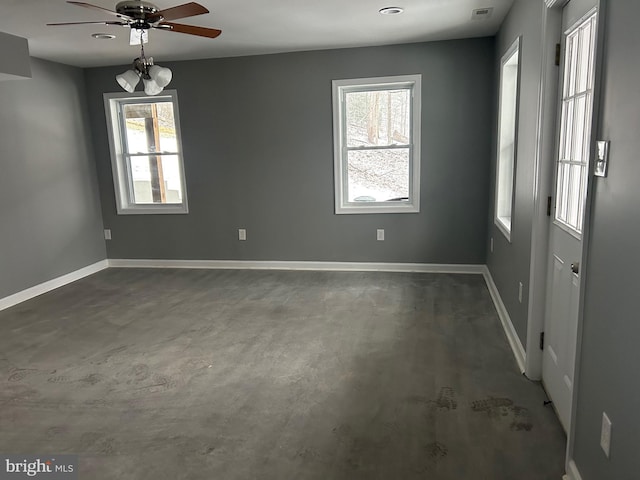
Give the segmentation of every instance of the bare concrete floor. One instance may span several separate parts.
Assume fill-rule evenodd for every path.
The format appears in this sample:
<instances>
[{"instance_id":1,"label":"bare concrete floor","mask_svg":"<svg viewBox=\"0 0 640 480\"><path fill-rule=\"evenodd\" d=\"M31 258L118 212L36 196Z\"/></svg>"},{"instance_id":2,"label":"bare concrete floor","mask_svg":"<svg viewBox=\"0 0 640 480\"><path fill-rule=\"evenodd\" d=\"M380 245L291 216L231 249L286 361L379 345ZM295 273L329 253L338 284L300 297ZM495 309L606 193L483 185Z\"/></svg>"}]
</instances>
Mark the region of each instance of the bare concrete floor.
<instances>
[{"instance_id":1,"label":"bare concrete floor","mask_svg":"<svg viewBox=\"0 0 640 480\"><path fill-rule=\"evenodd\" d=\"M559 480L563 472L565 436L539 385L519 374L481 275L242 271L110 269L0 313L0 453L79 454L81 479L223 479L302 479Z\"/></svg>"}]
</instances>

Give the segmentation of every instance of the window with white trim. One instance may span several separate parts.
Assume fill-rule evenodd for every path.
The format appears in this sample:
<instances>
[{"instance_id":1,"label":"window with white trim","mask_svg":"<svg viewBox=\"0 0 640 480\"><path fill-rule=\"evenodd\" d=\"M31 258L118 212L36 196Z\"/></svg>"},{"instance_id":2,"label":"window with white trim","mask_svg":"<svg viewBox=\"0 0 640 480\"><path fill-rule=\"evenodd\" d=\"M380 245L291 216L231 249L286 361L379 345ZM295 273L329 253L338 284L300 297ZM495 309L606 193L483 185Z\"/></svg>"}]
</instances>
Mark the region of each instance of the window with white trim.
<instances>
[{"instance_id":1,"label":"window with white trim","mask_svg":"<svg viewBox=\"0 0 640 480\"><path fill-rule=\"evenodd\" d=\"M335 188L335 210L336 214L403 213L419 212L420 200L420 157L421 75L416 75L343 80L333 80L334 152Z\"/></svg>"},{"instance_id":2,"label":"window with white trim","mask_svg":"<svg viewBox=\"0 0 640 480\"><path fill-rule=\"evenodd\" d=\"M501 65L498 140L496 178L495 223L509 240L512 226L512 212L514 197L514 181L517 141L517 120L519 89L519 49L520 39L518 38L509 49L502 58Z\"/></svg>"},{"instance_id":3,"label":"window with white trim","mask_svg":"<svg viewBox=\"0 0 640 480\"><path fill-rule=\"evenodd\" d=\"M577 237L581 236L583 230L584 214L588 175L588 164L591 145L590 126L592 122L594 70L596 42L596 28L597 14L595 12L565 37L564 75L560 129L559 149L557 161L557 169L555 221L562 227Z\"/></svg>"},{"instance_id":4,"label":"window with white trim","mask_svg":"<svg viewBox=\"0 0 640 480\"><path fill-rule=\"evenodd\" d=\"M166 214L187 213L188 211L178 112L177 93L173 91L165 91L160 95L149 97L143 94L129 93L104 93L104 98L108 129L116 200L118 214Z\"/></svg>"}]
</instances>

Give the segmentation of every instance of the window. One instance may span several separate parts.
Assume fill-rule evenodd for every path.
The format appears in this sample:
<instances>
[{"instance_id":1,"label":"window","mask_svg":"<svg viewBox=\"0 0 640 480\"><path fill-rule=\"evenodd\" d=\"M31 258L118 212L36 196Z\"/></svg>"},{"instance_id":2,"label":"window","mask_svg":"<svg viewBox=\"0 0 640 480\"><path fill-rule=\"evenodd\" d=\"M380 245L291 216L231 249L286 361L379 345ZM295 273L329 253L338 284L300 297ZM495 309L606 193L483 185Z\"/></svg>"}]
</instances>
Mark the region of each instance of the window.
<instances>
[{"instance_id":1,"label":"window","mask_svg":"<svg viewBox=\"0 0 640 480\"><path fill-rule=\"evenodd\" d=\"M105 94L104 98L110 144L117 209L119 214L163 214L188 212L180 135L177 98L176 91L165 91L160 95L149 97L141 94L119 93Z\"/></svg>"},{"instance_id":2,"label":"window","mask_svg":"<svg viewBox=\"0 0 640 480\"><path fill-rule=\"evenodd\" d=\"M421 75L401 76L333 81L335 200L335 210L336 214L391 213L410 213L419 211L420 192L420 147Z\"/></svg>"},{"instance_id":3,"label":"window","mask_svg":"<svg viewBox=\"0 0 640 480\"><path fill-rule=\"evenodd\" d=\"M520 39L518 38L503 57L501 64L500 93L498 143L496 179L495 223L509 240L511 231L515 165L517 140L517 120L519 89L519 47Z\"/></svg>"},{"instance_id":4,"label":"window","mask_svg":"<svg viewBox=\"0 0 640 480\"><path fill-rule=\"evenodd\" d=\"M557 165L555 222L578 238L582 234L588 175L588 163L591 144L590 131L593 101L594 63L597 13L594 13L579 26L566 36L565 43L564 76L562 98L560 140Z\"/></svg>"}]
</instances>

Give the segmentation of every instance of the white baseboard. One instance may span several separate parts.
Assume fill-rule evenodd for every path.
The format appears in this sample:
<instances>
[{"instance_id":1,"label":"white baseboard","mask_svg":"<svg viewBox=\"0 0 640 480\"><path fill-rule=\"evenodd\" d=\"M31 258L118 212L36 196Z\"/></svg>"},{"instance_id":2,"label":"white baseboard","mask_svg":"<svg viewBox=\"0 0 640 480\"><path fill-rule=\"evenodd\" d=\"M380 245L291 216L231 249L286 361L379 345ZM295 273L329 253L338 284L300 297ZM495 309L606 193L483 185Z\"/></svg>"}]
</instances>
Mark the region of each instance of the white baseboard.
<instances>
[{"instance_id":1,"label":"white baseboard","mask_svg":"<svg viewBox=\"0 0 640 480\"><path fill-rule=\"evenodd\" d=\"M582 478L574 461L575 460L570 460L567 470L567 475L565 475L566 479L569 480L582 480Z\"/></svg>"},{"instance_id":2,"label":"white baseboard","mask_svg":"<svg viewBox=\"0 0 640 480\"><path fill-rule=\"evenodd\" d=\"M16 305L20 303L58 288L105 269L109 267L108 260L102 260L93 264L67 274L29 288L4 298L0 298L0 311Z\"/></svg>"},{"instance_id":3,"label":"white baseboard","mask_svg":"<svg viewBox=\"0 0 640 480\"><path fill-rule=\"evenodd\" d=\"M489 291L494 303L508 341L511 347L521 373L525 373L526 359L526 353L514 327L507 310L503 302L489 270L486 266L483 266L483 274Z\"/></svg>"},{"instance_id":4,"label":"white baseboard","mask_svg":"<svg viewBox=\"0 0 640 480\"><path fill-rule=\"evenodd\" d=\"M483 274L485 270L485 265L398 263L343 262L282 261L246 261L224 260L163 260L141 259L109 259L109 267L132 268L176 268L209 269L250 269L273 270L305 270L328 271L369 271L392 272L443 273Z\"/></svg>"}]
</instances>

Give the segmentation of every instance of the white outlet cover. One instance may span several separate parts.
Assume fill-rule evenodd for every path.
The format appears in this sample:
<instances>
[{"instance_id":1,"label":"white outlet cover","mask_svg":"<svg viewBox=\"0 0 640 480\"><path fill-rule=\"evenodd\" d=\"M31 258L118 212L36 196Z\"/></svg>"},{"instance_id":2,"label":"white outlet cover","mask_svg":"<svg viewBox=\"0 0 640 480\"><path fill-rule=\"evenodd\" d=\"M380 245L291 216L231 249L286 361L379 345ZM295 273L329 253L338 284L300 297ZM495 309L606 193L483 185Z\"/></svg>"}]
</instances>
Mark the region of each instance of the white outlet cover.
<instances>
[{"instance_id":1,"label":"white outlet cover","mask_svg":"<svg viewBox=\"0 0 640 480\"><path fill-rule=\"evenodd\" d=\"M384 241L385 237L385 233L384 229L377 229L377 240L380 241Z\"/></svg>"},{"instance_id":2,"label":"white outlet cover","mask_svg":"<svg viewBox=\"0 0 640 480\"><path fill-rule=\"evenodd\" d=\"M111 230L109 229L104 229L104 236L105 240L111 240L112 238Z\"/></svg>"},{"instance_id":3,"label":"white outlet cover","mask_svg":"<svg viewBox=\"0 0 640 480\"><path fill-rule=\"evenodd\" d=\"M245 241L247 237L246 236L246 229L239 229L238 232L238 236L239 240L244 241Z\"/></svg>"}]
</instances>

